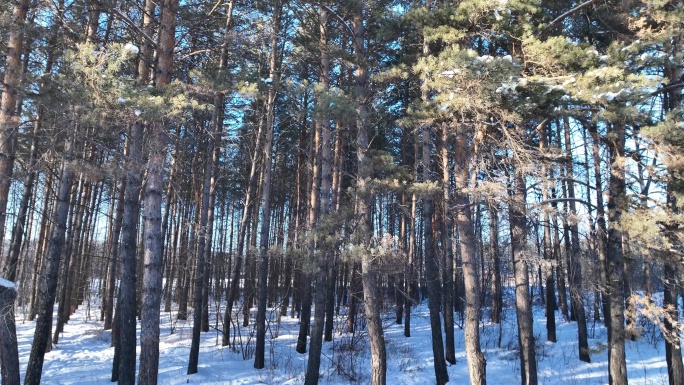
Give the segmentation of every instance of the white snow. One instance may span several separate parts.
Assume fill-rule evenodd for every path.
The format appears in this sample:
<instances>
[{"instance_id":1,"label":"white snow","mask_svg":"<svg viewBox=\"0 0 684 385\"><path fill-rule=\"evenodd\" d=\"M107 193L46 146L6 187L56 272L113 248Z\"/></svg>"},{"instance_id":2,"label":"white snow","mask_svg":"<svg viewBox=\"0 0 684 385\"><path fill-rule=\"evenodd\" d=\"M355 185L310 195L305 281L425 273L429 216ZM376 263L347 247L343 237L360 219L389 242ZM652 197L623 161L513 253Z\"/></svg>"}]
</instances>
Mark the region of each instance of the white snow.
<instances>
[{"instance_id":1,"label":"white snow","mask_svg":"<svg viewBox=\"0 0 684 385\"><path fill-rule=\"evenodd\" d=\"M460 73L461 71L460 69L456 68L457 69L442 71L439 75L442 77L446 77L453 78L455 75Z\"/></svg>"},{"instance_id":2,"label":"white snow","mask_svg":"<svg viewBox=\"0 0 684 385\"><path fill-rule=\"evenodd\" d=\"M16 284L13 282L0 277L0 286L16 290Z\"/></svg>"},{"instance_id":3,"label":"white snow","mask_svg":"<svg viewBox=\"0 0 684 385\"><path fill-rule=\"evenodd\" d=\"M124 47L124 50L133 55L137 55L139 52L139 48L135 45L131 43L127 43Z\"/></svg>"},{"instance_id":4,"label":"white snow","mask_svg":"<svg viewBox=\"0 0 684 385\"><path fill-rule=\"evenodd\" d=\"M266 369L253 369L253 358L243 359L253 353L254 337L252 327L240 329L241 339L235 335L235 348L221 347L221 336L214 328L222 329L221 316L216 319L216 302L210 301L210 332L202 334L198 374L186 375L191 339L192 321L177 321L174 313L161 313L159 384L234 384L238 385L265 384L302 384L308 355L295 353L298 328L297 320L285 315L277 332L274 311L267 312ZM84 303L65 326L65 331L55 349L45 355L42 384L109 384L114 350L110 345L110 331L102 331L102 323L95 319L101 311L97 305L88 310ZM601 385L608 384L606 330L600 322L588 322L592 364L578 361L576 323L564 321L559 311L556 315L558 343L546 342L545 320L541 306L535 306L534 325L540 385ZM429 311L425 302L412 310L411 338L403 337L403 325L394 324L394 309L388 309L383 319L388 359L387 383L413 385L434 384L434 374L430 332ZM347 320L342 316L335 321L334 341L324 343L321 368L321 384L366 384L370 382L370 354L365 330L360 335L341 334ZM520 382L520 364L517 352L517 329L515 312L511 307L514 300L511 288L505 295L506 308L501 326L485 322L481 327L481 345L487 361L487 383L492 384L516 384ZM631 385L667 384L664 341L657 328L646 327L642 338L635 342L626 341L628 377ZM455 338L457 364L447 367L452 384L469 383L463 333L457 314ZM17 311L19 351L22 377L25 372L36 322L21 320L23 312ZM501 347L496 346L501 332ZM488 320L488 312L484 311L483 319Z\"/></svg>"}]
</instances>

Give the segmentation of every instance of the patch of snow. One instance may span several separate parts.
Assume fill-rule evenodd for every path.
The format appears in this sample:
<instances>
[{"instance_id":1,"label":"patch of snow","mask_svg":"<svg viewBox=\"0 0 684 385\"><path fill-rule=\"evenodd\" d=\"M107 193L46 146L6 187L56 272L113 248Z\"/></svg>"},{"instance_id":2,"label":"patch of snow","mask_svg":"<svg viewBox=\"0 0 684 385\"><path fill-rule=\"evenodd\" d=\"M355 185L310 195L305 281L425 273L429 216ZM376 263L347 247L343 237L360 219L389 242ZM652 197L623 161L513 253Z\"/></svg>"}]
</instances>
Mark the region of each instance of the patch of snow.
<instances>
[{"instance_id":1,"label":"patch of snow","mask_svg":"<svg viewBox=\"0 0 684 385\"><path fill-rule=\"evenodd\" d=\"M192 320L175 320L175 313L162 312L160 316L161 326L159 341L159 385L197 384L214 385L303 384L308 356L294 352L299 326L298 319L284 315L276 327L277 308L266 311L272 332L266 334L266 369L254 370L252 358L243 358L242 352L254 348L254 340L249 337L253 331L253 322L247 329L240 326L235 335L235 348L221 347L221 333L212 331L201 335L198 374L186 375L191 338ZM71 317L55 349L45 355L42 378L44 384L68 384L72 385L109 384L114 348L110 346L111 331L102 331L102 324L95 315L99 312L100 300L94 297L92 304L80 306ZM565 321L560 312L556 313L557 343L546 342L544 307L534 306L533 315L539 383L547 385L581 384L596 385L608 383L607 330L601 323L588 322L591 363L580 362L578 358L577 323ZM434 383L434 361L432 352L429 310L424 301L411 309L411 338L403 337L404 325L393 323L394 308L383 317L384 336L387 349L387 383L413 385ZM481 348L486 360L487 384L512 384L520 382L516 313L513 306L506 306L500 325L488 322L488 308L483 308L480 329ZM321 360L321 383L341 384L348 383L369 383L371 358L367 337L336 331L331 342L324 342ZM643 337L636 341L626 341L627 374L631 385L645 385L667 383L667 369L664 342L657 327L649 338ZM457 363L447 367L450 383L468 383L468 368L464 344L464 331L457 327L454 333ZM36 321L17 323L17 336L22 377L26 370ZM225 303L221 303L218 315L214 306L210 306L209 324L220 328ZM514 287L504 287L505 303L514 303ZM335 322L342 326L346 316L342 312ZM591 294L586 292L587 309L591 309ZM139 342L140 326L138 322L137 330ZM251 309L253 318L257 309ZM359 326L362 336L366 332Z\"/></svg>"},{"instance_id":2,"label":"patch of snow","mask_svg":"<svg viewBox=\"0 0 684 385\"><path fill-rule=\"evenodd\" d=\"M127 43L124 47L124 50L132 55L137 55L139 52L139 48L135 45L131 43Z\"/></svg>"},{"instance_id":3,"label":"patch of snow","mask_svg":"<svg viewBox=\"0 0 684 385\"><path fill-rule=\"evenodd\" d=\"M0 277L0 286L16 290L16 284L13 282Z\"/></svg>"},{"instance_id":4,"label":"patch of snow","mask_svg":"<svg viewBox=\"0 0 684 385\"><path fill-rule=\"evenodd\" d=\"M440 73L439 76L443 77L447 77L452 78L457 74L458 74L462 71L461 70L457 68L452 70L447 70Z\"/></svg>"}]
</instances>

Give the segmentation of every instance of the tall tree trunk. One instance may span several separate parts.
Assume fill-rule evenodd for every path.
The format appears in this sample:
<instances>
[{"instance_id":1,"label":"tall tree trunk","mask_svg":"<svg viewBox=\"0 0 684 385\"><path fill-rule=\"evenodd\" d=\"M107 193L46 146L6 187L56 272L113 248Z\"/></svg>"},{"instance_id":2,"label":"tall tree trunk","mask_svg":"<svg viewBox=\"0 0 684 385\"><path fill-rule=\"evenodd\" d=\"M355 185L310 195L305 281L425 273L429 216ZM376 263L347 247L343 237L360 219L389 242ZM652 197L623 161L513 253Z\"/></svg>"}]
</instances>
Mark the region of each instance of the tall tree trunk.
<instances>
[{"instance_id":1,"label":"tall tree trunk","mask_svg":"<svg viewBox=\"0 0 684 385\"><path fill-rule=\"evenodd\" d=\"M116 203L116 212L113 221L113 229L111 233L109 255L109 268L107 278L107 305L104 312L104 330L108 330L112 328L114 303L114 298L116 283L116 276L119 254L119 239L123 221L125 201L125 194L126 182L119 183ZM126 145L125 155L129 156L129 145ZM126 143L131 143L127 139Z\"/></svg>"},{"instance_id":2,"label":"tall tree trunk","mask_svg":"<svg viewBox=\"0 0 684 385\"><path fill-rule=\"evenodd\" d=\"M554 273L555 269L551 235L551 222L548 207L543 210L542 228L543 226L543 250L546 297L545 295L547 341L552 342L557 342L555 319L556 304ZM542 159L541 169L542 187L542 198L544 202L549 201L549 187L547 167ZM539 150L542 155L546 153L547 143L546 127L544 124L539 131L540 135L539 142Z\"/></svg>"},{"instance_id":3,"label":"tall tree trunk","mask_svg":"<svg viewBox=\"0 0 684 385\"><path fill-rule=\"evenodd\" d=\"M432 348L434 360L435 380L438 385L443 385L450 380L447 372L440 318L441 298L441 293L439 260L435 251L432 223L434 208L434 202L430 192L423 192L422 203L422 213L425 268L425 276L429 310L432 341ZM431 171L431 132L430 127L427 123L423 123L421 128L422 142L422 182L427 183L432 181ZM423 36L422 49L422 56L426 58L429 54L429 45L426 36ZM421 100L427 103L429 97L427 88L423 85L421 93ZM428 0L424 6L429 13L433 3Z\"/></svg>"},{"instance_id":4,"label":"tall tree trunk","mask_svg":"<svg viewBox=\"0 0 684 385\"><path fill-rule=\"evenodd\" d=\"M257 191L257 180L260 173L260 154L259 149L262 148L264 124L258 124L259 129L256 135L254 156L250 166L250 173L247 185L247 190L245 194L242 214L238 231L237 247L235 253L235 260L226 302L227 305L224 314L223 329L222 346L228 345L230 338L230 326L232 318L232 313L233 305L238 295L240 276L244 257L245 241L248 227L250 226L253 209L254 201ZM248 294L245 292L245 301L247 301Z\"/></svg>"},{"instance_id":5,"label":"tall tree trunk","mask_svg":"<svg viewBox=\"0 0 684 385\"><path fill-rule=\"evenodd\" d=\"M159 322L162 282L163 235L161 231L162 218L161 209L162 192L164 187L164 162L167 150L167 123L161 120L151 124L149 156L147 167L147 181L145 189L144 246L144 268L142 276L141 347L138 381L140 385L156 385L159 366ZM178 6L178 0L164 0L161 6L160 33L159 43L157 51L156 88L163 89L170 83L173 69L173 54L175 46L176 15Z\"/></svg>"},{"instance_id":6,"label":"tall tree trunk","mask_svg":"<svg viewBox=\"0 0 684 385\"><path fill-rule=\"evenodd\" d=\"M499 227L498 208L496 204L491 204L489 208L490 230L490 244L492 264L492 280L491 287L492 305L490 318L492 323L500 324L503 306L503 296L501 274L501 261L499 253Z\"/></svg>"},{"instance_id":7,"label":"tall tree trunk","mask_svg":"<svg viewBox=\"0 0 684 385\"><path fill-rule=\"evenodd\" d=\"M59 269L62 251L64 245L69 209L72 183L74 174L73 167L73 139L69 138L66 145L65 154L60 175L59 191L53 214L53 225L48 248L43 266L38 290L39 294L38 317L24 383L26 385L36 385L40 384L45 353L50 336Z\"/></svg>"},{"instance_id":8,"label":"tall tree trunk","mask_svg":"<svg viewBox=\"0 0 684 385\"><path fill-rule=\"evenodd\" d=\"M137 122L132 125L129 138L129 161L125 164L128 171L125 188L123 216L121 224L121 278L117 301L116 318L118 318L118 326L114 328L112 332L114 343L119 346L120 357L115 357L115 365L113 369L113 378L117 378L120 384L135 384L136 352L136 269L138 218L140 204L139 197L141 189L142 178L141 174L143 127L142 122Z\"/></svg>"},{"instance_id":9,"label":"tall tree trunk","mask_svg":"<svg viewBox=\"0 0 684 385\"><path fill-rule=\"evenodd\" d=\"M579 228L577 222L573 220L570 225L571 244L569 261L568 266L568 273L570 284L571 307L577 323L578 333L578 339L579 357L581 361L590 362L590 357L588 343L588 335L582 290L582 273L581 248L579 234ZM574 182L574 175L572 159L572 145L569 121L564 120L564 138L566 153L568 160L565 164L567 180L567 196L569 199L569 204L570 214L574 217L578 214L575 201Z\"/></svg>"},{"instance_id":10,"label":"tall tree trunk","mask_svg":"<svg viewBox=\"0 0 684 385\"><path fill-rule=\"evenodd\" d=\"M610 385L627 385L627 379L624 326L624 268L622 240L622 234L619 228L619 222L624 208L626 196L625 171L621 159L624 155L625 145L625 127L621 124L613 124L610 137L607 142L609 147L610 159L609 197L607 206L608 212L608 235L606 244L607 282L610 320L608 330L609 381Z\"/></svg>"},{"instance_id":11,"label":"tall tree trunk","mask_svg":"<svg viewBox=\"0 0 684 385\"><path fill-rule=\"evenodd\" d=\"M14 282L17 278L17 269L19 262L19 257L23 240L30 200L33 194L34 183L37 173L36 169L37 161L37 136L38 122L34 127L34 131L31 143L31 147L28 166L28 175L27 175L16 221L13 228L9 253L7 259L7 264L5 267L5 276L7 280Z\"/></svg>"},{"instance_id":12,"label":"tall tree trunk","mask_svg":"<svg viewBox=\"0 0 684 385\"><path fill-rule=\"evenodd\" d=\"M516 169L515 173L512 200L509 207L509 220L511 235L511 249L513 257L518 333L520 355L522 385L537 385L538 381L537 372L537 365L535 351L535 343L533 331L533 320L529 289L529 275L528 262L525 255L526 237L527 231L525 213L525 197L527 192L525 181L525 176L522 171Z\"/></svg>"},{"instance_id":13,"label":"tall tree trunk","mask_svg":"<svg viewBox=\"0 0 684 385\"><path fill-rule=\"evenodd\" d=\"M26 29L25 23L29 5L29 0L19 0L14 2L11 21L9 28L9 38L7 44L7 50L6 63L4 67L4 75L0 111L0 256L1 254L5 231L6 213L14 164L16 135L20 122L19 112L17 107L18 89L22 75L22 62L21 57L23 52L24 36Z\"/></svg>"},{"instance_id":14,"label":"tall tree trunk","mask_svg":"<svg viewBox=\"0 0 684 385\"><path fill-rule=\"evenodd\" d=\"M441 124L441 138L439 147L441 162L442 179L441 183L442 191L442 206L443 216L441 226L441 240L444 253L443 289L444 293L444 303L445 355L446 361L453 365L456 363L454 333L454 289L453 249L450 237L453 225L450 209L451 200L450 197L450 174L448 148L448 143L447 124ZM479 351L479 331L477 335ZM481 383L479 382L473 382L473 378L471 375L471 383ZM477 311L479 312L479 302Z\"/></svg>"},{"instance_id":15,"label":"tall tree trunk","mask_svg":"<svg viewBox=\"0 0 684 385\"><path fill-rule=\"evenodd\" d=\"M370 212L370 198L367 184L371 177L371 161L368 151L369 143L368 100L368 70L366 61L365 40L365 32L363 12L364 2L358 1L353 4L353 18L352 22L356 70L354 75L355 83L357 139L356 145L358 168L357 190L355 214L358 221L357 234L359 242L366 248L370 247L368 237L372 234ZM370 252L366 250L361 256L362 281L369 340L371 349L371 385L384 385L386 381L386 351L380 309L381 301L378 295L377 276L378 272ZM441 331L438 324L437 329L441 339Z\"/></svg>"},{"instance_id":16,"label":"tall tree trunk","mask_svg":"<svg viewBox=\"0 0 684 385\"><path fill-rule=\"evenodd\" d=\"M486 385L486 361L480 347L479 322L481 304L480 285L477 273L478 272L475 242L475 235L472 218L470 198L465 193L468 187L468 157L467 143L464 133L459 130L456 140L456 166L454 171L457 209L457 220L459 232L465 291L465 326L464 335L470 383L474 385Z\"/></svg>"},{"instance_id":17,"label":"tall tree trunk","mask_svg":"<svg viewBox=\"0 0 684 385\"><path fill-rule=\"evenodd\" d=\"M271 80L269 86L266 107L267 116L263 149L257 149L263 151L263 164L261 206L261 225L259 237L258 296L256 323L256 342L254 368L263 369L265 365L266 310L268 295L268 287L267 283L269 263L268 251L271 219L271 211L270 206L271 194L272 153L275 116L275 106L279 76L280 23L282 4L278 1L274 4L273 17L273 26L271 45L270 71L269 76Z\"/></svg>"},{"instance_id":18,"label":"tall tree trunk","mask_svg":"<svg viewBox=\"0 0 684 385\"><path fill-rule=\"evenodd\" d=\"M332 254L332 248L328 248L325 239L332 236L332 234L324 234L321 243L322 253L319 253L317 262L318 266L318 271L316 275L316 290L314 298L314 318L310 341L310 347L305 380L305 384L310 385L318 384L324 324L326 309L326 296L328 292L328 276L331 263L329 259ZM320 163L321 175L320 188L321 192L320 203L320 217L324 218L330 212L332 176L331 142L330 123L327 111L329 106L324 104L325 94L321 94L316 101L321 111L316 123L317 128L320 132ZM321 51L319 81L323 93L328 92L329 84L330 60L328 54L328 41L327 32L328 12L325 7L319 7L320 38L319 42ZM312 194L319 193L312 190Z\"/></svg>"},{"instance_id":19,"label":"tall tree trunk","mask_svg":"<svg viewBox=\"0 0 684 385\"><path fill-rule=\"evenodd\" d=\"M597 126L594 124L590 124L588 130L592 137L592 152L596 193L597 221L596 235L597 239L597 251L599 262L599 268L600 278L599 287L601 291L602 299L602 310L604 317L604 324L607 328L610 323L610 311L608 306L609 302L607 270L606 243L607 243L607 229L606 225L603 194L604 194L603 187L601 167L600 146L600 138L597 131Z\"/></svg>"}]
</instances>

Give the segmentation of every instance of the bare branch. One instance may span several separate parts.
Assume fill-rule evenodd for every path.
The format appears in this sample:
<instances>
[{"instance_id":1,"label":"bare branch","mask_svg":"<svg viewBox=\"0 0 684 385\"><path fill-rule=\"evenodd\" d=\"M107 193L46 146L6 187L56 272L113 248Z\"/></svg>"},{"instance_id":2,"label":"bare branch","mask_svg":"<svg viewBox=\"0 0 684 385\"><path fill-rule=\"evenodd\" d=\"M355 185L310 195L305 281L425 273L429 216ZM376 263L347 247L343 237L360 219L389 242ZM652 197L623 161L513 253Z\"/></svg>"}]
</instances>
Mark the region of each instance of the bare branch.
<instances>
[{"instance_id":1,"label":"bare branch","mask_svg":"<svg viewBox=\"0 0 684 385\"><path fill-rule=\"evenodd\" d=\"M158 46L156 41L151 37L147 34L129 18L118 10L113 7L108 9L108 11L115 15L122 21L126 24L130 26L138 34L149 44L156 49ZM104 12L108 12L105 9Z\"/></svg>"},{"instance_id":2,"label":"bare branch","mask_svg":"<svg viewBox=\"0 0 684 385\"><path fill-rule=\"evenodd\" d=\"M546 30L559 23L574 13L579 11L597 2L599 0L589 0L567 11L559 16L546 26L545 29Z\"/></svg>"}]
</instances>

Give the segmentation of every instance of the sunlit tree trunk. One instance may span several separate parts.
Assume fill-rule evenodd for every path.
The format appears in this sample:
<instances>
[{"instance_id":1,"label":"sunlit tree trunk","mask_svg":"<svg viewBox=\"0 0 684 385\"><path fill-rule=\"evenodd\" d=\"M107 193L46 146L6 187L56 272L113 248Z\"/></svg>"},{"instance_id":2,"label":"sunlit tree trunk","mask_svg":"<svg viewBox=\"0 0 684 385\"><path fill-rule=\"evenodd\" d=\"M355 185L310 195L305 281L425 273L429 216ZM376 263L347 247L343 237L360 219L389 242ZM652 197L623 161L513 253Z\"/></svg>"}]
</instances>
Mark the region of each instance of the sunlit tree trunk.
<instances>
[{"instance_id":1,"label":"sunlit tree trunk","mask_svg":"<svg viewBox=\"0 0 684 385\"><path fill-rule=\"evenodd\" d=\"M26 16L29 9L29 0L19 0L14 2L9 30L9 36L7 44L7 52L2 91L0 110L0 250L1 252L5 231L6 213L15 157L15 148L16 136L20 121L17 105L20 81L22 76L22 58L24 41Z\"/></svg>"},{"instance_id":2,"label":"sunlit tree trunk","mask_svg":"<svg viewBox=\"0 0 684 385\"><path fill-rule=\"evenodd\" d=\"M457 220L461 248L465 293L465 325L464 336L470 384L486 385L486 361L480 347L479 323L481 306L480 287L478 272L474 229L471 211L471 200L465 192L468 187L468 154L466 138L463 132L459 130L456 135L456 162L454 176L455 180Z\"/></svg>"},{"instance_id":3,"label":"sunlit tree trunk","mask_svg":"<svg viewBox=\"0 0 684 385\"><path fill-rule=\"evenodd\" d=\"M453 222L450 207L451 203L450 194L450 178L451 176L449 163L448 138L447 125L442 123L440 135L441 135L439 150L440 154L442 177L441 185L442 189L442 208L443 214L441 226L442 247L444 251L443 281L444 301L445 357L446 361L453 365L456 363L454 333L454 289L453 249L450 237L452 233ZM479 341L479 332L477 337ZM473 377L470 378L472 383Z\"/></svg>"}]
</instances>

